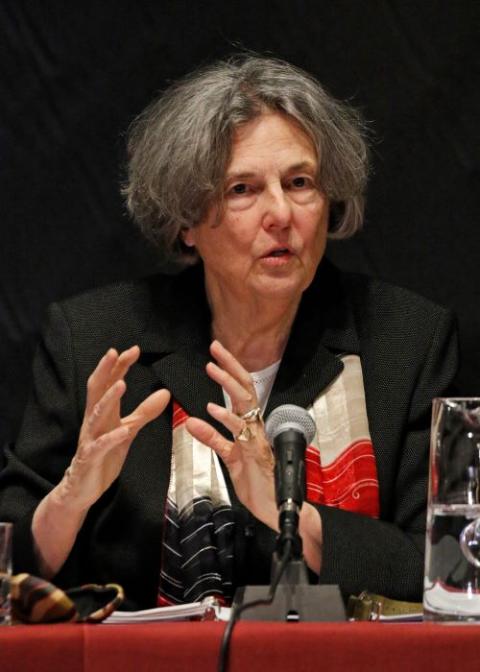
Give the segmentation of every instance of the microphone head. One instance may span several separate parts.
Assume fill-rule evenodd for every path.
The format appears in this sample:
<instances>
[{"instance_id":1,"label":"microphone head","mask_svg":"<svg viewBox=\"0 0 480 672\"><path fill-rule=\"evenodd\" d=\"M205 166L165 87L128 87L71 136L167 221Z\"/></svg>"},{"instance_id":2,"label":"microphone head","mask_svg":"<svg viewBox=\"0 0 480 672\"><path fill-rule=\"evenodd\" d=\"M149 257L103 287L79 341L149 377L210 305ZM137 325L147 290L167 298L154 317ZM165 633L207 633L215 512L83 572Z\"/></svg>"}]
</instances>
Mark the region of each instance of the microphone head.
<instances>
[{"instance_id":1,"label":"microphone head","mask_svg":"<svg viewBox=\"0 0 480 672\"><path fill-rule=\"evenodd\" d=\"M315 423L311 416L304 408L291 404L285 404L274 409L270 414L265 423L265 433L271 445L273 445L275 438L281 433L292 429L299 432L304 436L307 446L311 443L316 431Z\"/></svg>"}]
</instances>

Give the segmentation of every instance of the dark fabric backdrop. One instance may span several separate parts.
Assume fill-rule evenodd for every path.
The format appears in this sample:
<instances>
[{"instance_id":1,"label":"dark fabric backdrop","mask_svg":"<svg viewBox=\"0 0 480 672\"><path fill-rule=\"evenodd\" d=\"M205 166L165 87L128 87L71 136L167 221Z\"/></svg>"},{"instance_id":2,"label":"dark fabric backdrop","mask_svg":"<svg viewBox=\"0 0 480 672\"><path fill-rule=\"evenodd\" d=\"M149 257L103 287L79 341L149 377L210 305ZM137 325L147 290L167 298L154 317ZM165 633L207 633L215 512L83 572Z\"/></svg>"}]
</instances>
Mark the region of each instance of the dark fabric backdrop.
<instances>
[{"instance_id":1,"label":"dark fabric backdrop","mask_svg":"<svg viewBox=\"0 0 480 672\"><path fill-rule=\"evenodd\" d=\"M147 274L158 267L154 252L142 239L126 215L119 192L124 156L124 135L129 122L166 83L205 62L243 48L279 56L311 71L336 96L353 101L371 122L376 135L365 231L349 242L330 245L329 256L342 267L367 272L415 290L458 311L463 359L457 387L462 394L480 394L479 232L479 55L480 3L476 1L428 0L330 0L211 1L84 0L80 2L4 0L0 1L0 175L2 242L0 249L0 441L14 437L28 389L32 351L47 303L113 280Z\"/></svg>"}]
</instances>

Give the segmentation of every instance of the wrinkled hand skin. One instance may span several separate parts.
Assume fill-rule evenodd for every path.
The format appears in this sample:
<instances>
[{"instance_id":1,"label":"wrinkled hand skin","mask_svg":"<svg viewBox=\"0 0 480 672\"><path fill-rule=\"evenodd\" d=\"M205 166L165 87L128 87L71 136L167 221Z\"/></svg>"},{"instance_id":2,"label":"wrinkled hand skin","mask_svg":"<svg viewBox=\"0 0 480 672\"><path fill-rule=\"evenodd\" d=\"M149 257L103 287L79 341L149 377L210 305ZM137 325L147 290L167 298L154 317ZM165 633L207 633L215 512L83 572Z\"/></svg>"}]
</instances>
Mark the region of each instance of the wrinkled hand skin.
<instances>
[{"instance_id":1,"label":"wrinkled hand skin","mask_svg":"<svg viewBox=\"0 0 480 672\"><path fill-rule=\"evenodd\" d=\"M106 491L119 475L131 445L140 430L162 413L170 399L170 393L164 389L156 391L139 404L131 414L122 419L120 409L121 399L126 390L125 377L132 365L138 360L140 353L138 346L134 346L120 354L111 348L100 361L88 380L87 387L87 402L76 453L63 479L63 495L75 501L77 508L88 508Z\"/></svg>"}]
</instances>

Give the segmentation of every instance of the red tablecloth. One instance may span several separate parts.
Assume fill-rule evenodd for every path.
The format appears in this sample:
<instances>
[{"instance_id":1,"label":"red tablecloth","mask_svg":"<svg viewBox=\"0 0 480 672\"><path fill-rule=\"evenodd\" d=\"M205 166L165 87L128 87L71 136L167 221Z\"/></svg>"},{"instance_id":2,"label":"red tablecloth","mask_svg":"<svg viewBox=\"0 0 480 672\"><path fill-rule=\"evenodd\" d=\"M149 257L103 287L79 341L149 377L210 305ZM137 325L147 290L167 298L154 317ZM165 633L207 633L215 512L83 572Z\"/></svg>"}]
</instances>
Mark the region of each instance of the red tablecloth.
<instances>
[{"instance_id":1,"label":"red tablecloth","mask_svg":"<svg viewBox=\"0 0 480 672\"><path fill-rule=\"evenodd\" d=\"M231 647L229 672L313 672L317 670L336 672L354 670L360 672L409 672L415 670L426 672L448 672L480 669L480 626L458 625L363 623L282 624L242 622L236 626ZM220 642L225 624L205 622L128 625L88 625L14 626L0 628L0 672L6 672L143 672L199 672L216 670Z\"/></svg>"}]
</instances>

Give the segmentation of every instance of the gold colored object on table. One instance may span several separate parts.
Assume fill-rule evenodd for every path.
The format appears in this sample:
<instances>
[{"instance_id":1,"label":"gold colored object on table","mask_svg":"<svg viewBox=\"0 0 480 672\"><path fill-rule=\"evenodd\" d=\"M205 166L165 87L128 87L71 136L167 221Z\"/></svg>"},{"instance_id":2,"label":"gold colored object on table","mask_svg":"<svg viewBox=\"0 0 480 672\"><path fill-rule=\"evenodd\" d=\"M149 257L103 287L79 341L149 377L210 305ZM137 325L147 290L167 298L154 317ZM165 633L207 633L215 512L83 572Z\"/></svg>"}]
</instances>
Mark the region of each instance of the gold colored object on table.
<instances>
[{"instance_id":1,"label":"gold colored object on table","mask_svg":"<svg viewBox=\"0 0 480 672\"><path fill-rule=\"evenodd\" d=\"M368 621L378 621L382 616L389 617L399 617L422 613L423 609L422 603L402 601L392 599L376 594L364 591L358 596L350 596L348 601L347 612L348 618L353 620Z\"/></svg>"}]
</instances>

